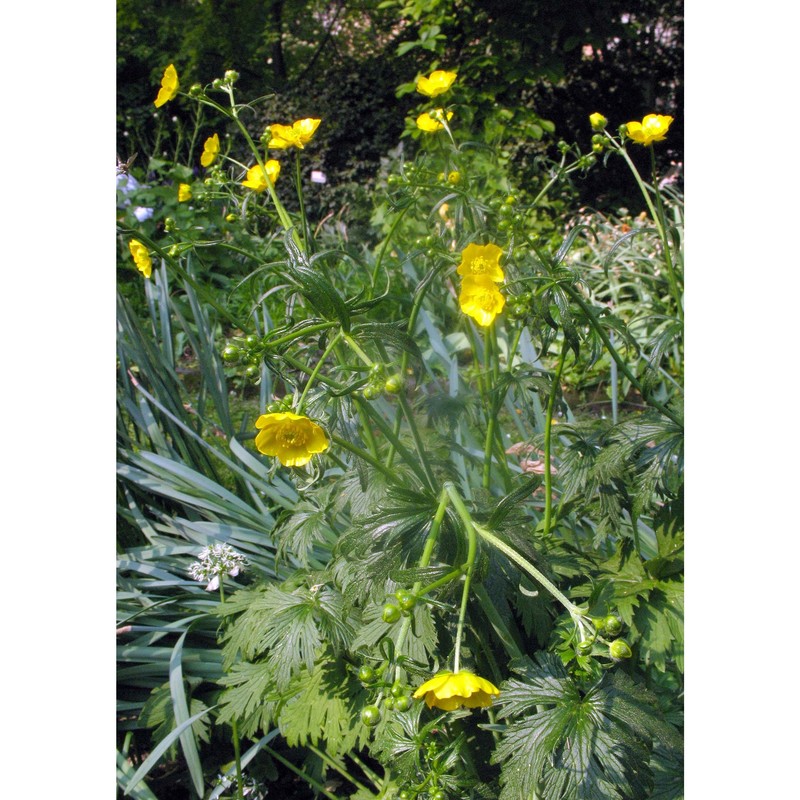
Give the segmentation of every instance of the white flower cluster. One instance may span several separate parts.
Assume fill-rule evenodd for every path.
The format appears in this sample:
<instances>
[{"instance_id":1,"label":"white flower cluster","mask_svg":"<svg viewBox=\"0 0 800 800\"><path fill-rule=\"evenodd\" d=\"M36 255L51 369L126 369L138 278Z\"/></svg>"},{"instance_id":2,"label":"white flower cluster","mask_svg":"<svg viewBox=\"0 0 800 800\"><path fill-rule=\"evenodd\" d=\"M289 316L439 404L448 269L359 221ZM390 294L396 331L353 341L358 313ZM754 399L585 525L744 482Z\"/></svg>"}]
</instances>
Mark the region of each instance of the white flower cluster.
<instances>
[{"instance_id":1,"label":"white flower cluster","mask_svg":"<svg viewBox=\"0 0 800 800\"><path fill-rule=\"evenodd\" d=\"M200 551L199 560L190 565L189 573L193 580L200 582L207 582L206 591L214 591L219 588L220 576L227 574L234 577L248 565L245 557L226 544L213 544Z\"/></svg>"}]
</instances>

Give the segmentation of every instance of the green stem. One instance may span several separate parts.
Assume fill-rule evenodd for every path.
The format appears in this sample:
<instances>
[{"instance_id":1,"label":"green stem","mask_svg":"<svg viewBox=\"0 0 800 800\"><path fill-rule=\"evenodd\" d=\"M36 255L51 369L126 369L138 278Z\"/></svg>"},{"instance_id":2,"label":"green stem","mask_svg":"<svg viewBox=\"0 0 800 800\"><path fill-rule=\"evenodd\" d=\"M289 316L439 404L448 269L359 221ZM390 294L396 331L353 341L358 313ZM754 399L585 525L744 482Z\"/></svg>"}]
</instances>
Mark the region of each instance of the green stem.
<instances>
[{"instance_id":1,"label":"green stem","mask_svg":"<svg viewBox=\"0 0 800 800\"><path fill-rule=\"evenodd\" d=\"M307 381L297 405L296 414L302 414L302 410L305 400L307 394L314 382L322 366L339 341L342 335L341 330L333 338L317 363Z\"/></svg>"},{"instance_id":2,"label":"green stem","mask_svg":"<svg viewBox=\"0 0 800 800\"><path fill-rule=\"evenodd\" d=\"M471 582L477 550L477 539L475 525L463 501L452 483L446 481L444 488L456 511L464 524L468 539L468 550L467 561L456 635L456 639L453 664L455 673L460 671L460 659L461 645Z\"/></svg>"},{"instance_id":3,"label":"green stem","mask_svg":"<svg viewBox=\"0 0 800 800\"><path fill-rule=\"evenodd\" d=\"M422 554L417 566L422 569L429 565L433 552L446 511L448 503L448 495L444 488L440 493L439 501L428 536L425 543ZM395 647L395 652L399 653L410 628L411 622L411 617L404 617ZM412 588L412 594L416 595L420 590L422 581L417 581ZM399 677L400 666L396 666L395 679Z\"/></svg>"},{"instance_id":4,"label":"green stem","mask_svg":"<svg viewBox=\"0 0 800 800\"><path fill-rule=\"evenodd\" d=\"M365 461L380 472L392 482L396 480L396 475L381 462L366 451L346 440L334 434L330 434L331 440L344 449Z\"/></svg>"},{"instance_id":5,"label":"green stem","mask_svg":"<svg viewBox=\"0 0 800 800\"><path fill-rule=\"evenodd\" d=\"M659 214L651 199L650 192L633 162L628 154L624 145L617 145L618 152L622 155L629 167L638 185L647 205L662 243L670 290L676 303L676 308L679 319L683 321L683 311L680 293L672 266L670 254L670 248L665 229L663 214ZM655 157L652 145L650 145L653 172L655 178ZM656 186L654 190L658 203L660 203L660 195Z\"/></svg>"},{"instance_id":6,"label":"green stem","mask_svg":"<svg viewBox=\"0 0 800 800\"><path fill-rule=\"evenodd\" d=\"M560 602L573 618L586 616L584 612L570 601L566 597L549 579L515 550L486 529L473 522L473 527L479 536L502 552L527 572L551 594L554 598Z\"/></svg>"},{"instance_id":7,"label":"green stem","mask_svg":"<svg viewBox=\"0 0 800 800\"><path fill-rule=\"evenodd\" d=\"M372 290L374 288L381 265L386 252L394 234L405 214L411 206L409 205L403 208L393 222L391 227L384 242L372 273Z\"/></svg>"},{"instance_id":8,"label":"green stem","mask_svg":"<svg viewBox=\"0 0 800 800\"><path fill-rule=\"evenodd\" d=\"M552 484L551 463L552 457L551 440L552 422L556 400L560 386L560 381L569 345L565 337L562 347L548 400L545 422L544 439L544 475L545 509L543 537L547 537L550 532L552 521Z\"/></svg>"},{"instance_id":9,"label":"green stem","mask_svg":"<svg viewBox=\"0 0 800 800\"><path fill-rule=\"evenodd\" d=\"M305 252L309 252L309 234L307 217L304 202L304 197L302 187L302 179L300 159L300 150L295 150L295 182L300 211L303 243L303 248Z\"/></svg>"},{"instance_id":10,"label":"green stem","mask_svg":"<svg viewBox=\"0 0 800 800\"><path fill-rule=\"evenodd\" d=\"M236 771L237 791L237 800L243 800L243 777L241 761L240 739L238 732L238 726L237 719L234 717L231 722L232 732L232 742L233 746ZM225 601L224 582L224 574L219 574L219 585L220 603L224 605Z\"/></svg>"},{"instance_id":11,"label":"green stem","mask_svg":"<svg viewBox=\"0 0 800 800\"><path fill-rule=\"evenodd\" d=\"M338 321L330 321L312 325L279 338L265 341L271 347L291 342L298 338L334 327L340 324Z\"/></svg>"}]
</instances>

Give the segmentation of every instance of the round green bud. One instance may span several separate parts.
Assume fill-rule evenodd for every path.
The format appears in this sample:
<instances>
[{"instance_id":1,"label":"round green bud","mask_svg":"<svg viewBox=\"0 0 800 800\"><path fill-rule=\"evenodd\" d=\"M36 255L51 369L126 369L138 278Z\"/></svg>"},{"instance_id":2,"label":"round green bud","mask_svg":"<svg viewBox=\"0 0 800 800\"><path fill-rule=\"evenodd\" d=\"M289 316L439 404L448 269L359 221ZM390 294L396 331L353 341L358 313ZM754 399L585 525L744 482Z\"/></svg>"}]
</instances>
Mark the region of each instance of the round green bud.
<instances>
[{"instance_id":1,"label":"round green bud","mask_svg":"<svg viewBox=\"0 0 800 800\"><path fill-rule=\"evenodd\" d=\"M396 591L395 595L397 599L399 607L403 610L410 610L416 605L416 598L412 593L402 589Z\"/></svg>"},{"instance_id":2,"label":"round green bud","mask_svg":"<svg viewBox=\"0 0 800 800\"><path fill-rule=\"evenodd\" d=\"M260 373L260 366L254 364L248 365L245 370L245 376L249 378L253 378L257 377Z\"/></svg>"},{"instance_id":3,"label":"round green bud","mask_svg":"<svg viewBox=\"0 0 800 800\"><path fill-rule=\"evenodd\" d=\"M358 676L359 680L365 683L369 683L373 681L375 677L374 671L371 666L366 665L362 665L358 672Z\"/></svg>"},{"instance_id":4,"label":"round green bud","mask_svg":"<svg viewBox=\"0 0 800 800\"><path fill-rule=\"evenodd\" d=\"M387 177L387 185L394 186L401 182L402 179L397 174L392 174Z\"/></svg>"},{"instance_id":5,"label":"round green bud","mask_svg":"<svg viewBox=\"0 0 800 800\"><path fill-rule=\"evenodd\" d=\"M395 681L391 687L390 692L392 697L396 698L404 694L405 688L401 682Z\"/></svg>"},{"instance_id":6,"label":"round green bud","mask_svg":"<svg viewBox=\"0 0 800 800\"><path fill-rule=\"evenodd\" d=\"M399 393L403 385L403 380L402 375L396 374L388 377L384 385L384 389L387 393L394 394Z\"/></svg>"},{"instance_id":7,"label":"round green bud","mask_svg":"<svg viewBox=\"0 0 800 800\"><path fill-rule=\"evenodd\" d=\"M375 387L371 385L366 385L362 391L362 394L365 399L370 400L374 399L381 393Z\"/></svg>"},{"instance_id":8,"label":"round green bud","mask_svg":"<svg viewBox=\"0 0 800 800\"><path fill-rule=\"evenodd\" d=\"M399 792L398 796L398 800L412 800L413 796L409 791L404 789Z\"/></svg>"},{"instance_id":9,"label":"round green bud","mask_svg":"<svg viewBox=\"0 0 800 800\"><path fill-rule=\"evenodd\" d=\"M501 219L498 224L498 230L504 231L508 230L511 226L511 221L507 219Z\"/></svg>"},{"instance_id":10,"label":"round green bud","mask_svg":"<svg viewBox=\"0 0 800 800\"><path fill-rule=\"evenodd\" d=\"M199 83L195 83L190 87L189 92L190 97L200 97L203 93L202 87Z\"/></svg>"},{"instance_id":11,"label":"round green bud","mask_svg":"<svg viewBox=\"0 0 800 800\"><path fill-rule=\"evenodd\" d=\"M394 709L395 705L395 699L390 694L383 699L383 704L385 708L390 710Z\"/></svg>"},{"instance_id":12,"label":"round green bud","mask_svg":"<svg viewBox=\"0 0 800 800\"><path fill-rule=\"evenodd\" d=\"M596 143L592 145L592 151L596 154L600 154L602 153L604 148L602 143Z\"/></svg>"},{"instance_id":13,"label":"round green bud","mask_svg":"<svg viewBox=\"0 0 800 800\"><path fill-rule=\"evenodd\" d=\"M172 232L176 230L177 226L174 218L170 217L166 217L164 221L164 228L166 232Z\"/></svg>"},{"instance_id":14,"label":"round green bud","mask_svg":"<svg viewBox=\"0 0 800 800\"><path fill-rule=\"evenodd\" d=\"M441 183L443 183L446 181L446 177L444 172L440 172L437 176L437 181Z\"/></svg>"},{"instance_id":15,"label":"round green bud","mask_svg":"<svg viewBox=\"0 0 800 800\"><path fill-rule=\"evenodd\" d=\"M222 352L222 359L227 362L235 362L239 360L241 356L241 352L240 349L232 345L227 345Z\"/></svg>"},{"instance_id":16,"label":"round green bud","mask_svg":"<svg viewBox=\"0 0 800 800\"><path fill-rule=\"evenodd\" d=\"M394 624L400 619L401 615L400 609L395 605L391 603L387 603L384 607L382 613L382 617L383 621L389 624Z\"/></svg>"},{"instance_id":17,"label":"round green bud","mask_svg":"<svg viewBox=\"0 0 800 800\"><path fill-rule=\"evenodd\" d=\"M513 194L506 197L504 203L507 205L513 205L516 201L517 198Z\"/></svg>"},{"instance_id":18,"label":"round green bud","mask_svg":"<svg viewBox=\"0 0 800 800\"><path fill-rule=\"evenodd\" d=\"M233 84L237 81L239 77L239 73L234 70L227 70L224 74L224 79L226 83Z\"/></svg>"},{"instance_id":19,"label":"round green bud","mask_svg":"<svg viewBox=\"0 0 800 800\"><path fill-rule=\"evenodd\" d=\"M167 249L167 253L171 258L176 258L180 256L180 249L177 245L173 245Z\"/></svg>"},{"instance_id":20,"label":"round green bud","mask_svg":"<svg viewBox=\"0 0 800 800\"><path fill-rule=\"evenodd\" d=\"M395 699L395 709L401 712L407 711L411 706L412 702L411 698L407 695L401 695Z\"/></svg>"},{"instance_id":21,"label":"round green bud","mask_svg":"<svg viewBox=\"0 0 800 800\"><path fill-rule=\"evenodd\" d=\"M220 78L215 78L212 82L212 88L217 90L221 88L223 83L222 79Z\"/></svg>"},{"instance_id":22,"label":"round green bud","mask_svg":"<svg viewBox=\"0 0 800 800\"><path fill-rule=\"evenodd\" d=\"M381 714L377 706L373 705L369 705L362 709L360 717L363 724L369 727L374 727L380 722Z\"/></svg>"},{"instance_id":23,"label":"round green bud","mask_svg":"<svg viewBox=\"0 0 800 800\"><path fill-rule=\"evenodd\" d=\"M612 636L618 635L622 629L622 623L615 615L608 615L604 621L604 628Z\"/></svg>"},{"instance_id":24,"label":"round green bud","mask_svg":"<svg viewBox=\"0 0 800 800\"><path fill-rule=\"evenodd\" d=\"M446 796L443 790L437 789L430 794L430 800L446 800Z\"/></svg>"},{"instance_id":25,"label":"round green bud","mask_svg":"<svg viewBox=\"0 0 800 800\"><path fill-rule=\"evenodd\" d=\"M609 653L612 659L617 660L626 659L632 657L632 652L630 647L626 641L621 639L613 641L609 646Z\"/></svg>"},{"instance_id":26,"label":"round green bud","mask_svg":"<svg viewBox=\"0 0 800 800\"><path fill-rule=\"evenodd\" d=\"M605 630L605 617L590 617L590 619L595 628L599 633Z\"/></svg>"},{"instance_id":27,"label":"round green bud","mask_svg":"<svg viewBox=\"0 0 800 800\"><path fill-rule=\"evenodd\" d=\"M583 656L587 655L592 652L593 644L593 640L584 640L579 643L577 649L578 654Z\"/></svg>"}]
</instances>

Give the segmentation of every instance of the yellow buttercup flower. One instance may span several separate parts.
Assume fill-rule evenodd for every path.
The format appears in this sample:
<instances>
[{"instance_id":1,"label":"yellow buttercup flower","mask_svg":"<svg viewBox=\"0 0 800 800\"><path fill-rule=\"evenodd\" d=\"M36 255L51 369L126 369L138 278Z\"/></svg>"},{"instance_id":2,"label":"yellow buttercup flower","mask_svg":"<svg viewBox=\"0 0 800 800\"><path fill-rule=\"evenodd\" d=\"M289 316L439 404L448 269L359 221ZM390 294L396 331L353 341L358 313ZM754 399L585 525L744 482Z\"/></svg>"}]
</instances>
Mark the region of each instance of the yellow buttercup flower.
<instances>
[{"instance_id":1,"label":"yellow buttercup flower","mask_svg":"<svg viewBox=\"0 0 800 800\"><path fill-rule=\"evenodd\" d=\"M498 289L494 281L486 275L468 275L464 278L459 299L459 304L462 311L473 318L481 327L488 327L502 310L505 304L505 299Z\"/></svg>"},{"instance_id":2,"label":"yellow buttercup flower","mask_svg":"<svg viewBox=\"0 0 800 800\"><path fill-rule=\"evenodd\" d=\"M503 250L495 244L478 245L472 242L462 252L462 260L457 269L457 273L462 276L485 276L496 282L502 282L505 277L499 263Z\"/></svg>"},{"instance_id":3,"label":"yellow buttercup flower","mask_svg":"<svg viewBox=\"0 0 800 800\"><path fill-rule=\"evenodd\" d=\"M269 126L268 130L271 137L268 144L269 148L284 149L295 147L302 149L310 141L321 121L320 119L306 118L294 122L291 126L287 125L275 124Z\"/></svg>"},{"instance_id":4,"label":"yellow buttercup flower","mask_svg":"<svg viewBox=\"0 0 800 800\"><path fill-rule=\"evenodd\" d=\"M220 143L218 134L214 133L211 137L207 138L204 144L204 149L201 155L200 162L203 167L208 167L214 162L220 150Z\"/></svg>"},{"instance_id":5,"label":"yellow buttercup flower","mask_svg":"<svg viewBox=\"0 0 800 800\"><path fill-rule=\"evenodd\" d=\"M641 122L633 121L626 124L626 135L635 142L647 146L651 145L652 143L664 140L674 117L665 115L647 114Z\"/></svg>"},{"instance_id":6,"label":"yellow buttercup flower","mask_svg":"<svg viewBox=\"0 0 800 800\"><path fill-rule=\"evenodd\" d=\"M179 88L178 76L176 71L174 65L170 64L165 70L162 79L158 95L153 104L157 107L161 107L167 102L171 100L177 95Z\"/></svg>"},{"instance_id":7,"label":"yellow buttercup flower","mask_svg":"<svg viewBox=\"0 0 800 800\"><path fill-rule=\"evenodd\" d=\"M330 444L328 438L321 427L306 417L289 412L280 412L261 415L254 423L259 430L255 440L256 447L263 454L277 457L282 465L291 467L302 466L309 462L313 454L326 451Z\"/></svg>"},{"instance_id":8,"label":"yellow buttercup flower","mask_svg":"<svg viewBox=\"0 0 800 800\"><path fill-rule=\"evenodd\" d=\"M446 711L451 711L463 706L469 708L488 707L500 693L499 689L487 680L462 669L457 674L447 671L441 672L418 688L412 696L416 699L425 698L426 703L430 709L435 706Z\"/></svg>"},{"instance_id":9,"label":"yellow buttercup flower","mask_svg":"<svg viewBox=\"0 0 800 800\"><path fill-rule=\"evenodd\" d=\"M435 132L442 129L444 125L442 121L445 117L444 109L436 109L430 113L423 113L417 117L416 122L417 127L426 132ZM449 122L453 115L453 111L448 111L445 119Z\"/></svg>"},{"instance_id":10,"label":"yellow buttercup flower","mask_svg":"<svg viewBox=\"0 0 800 800\"><path fill-rule=\"evenodd\" d=\"M448 91L457 77L457 73L440 70L435 70L427 77L420 77L417 82L416 89L419 93L432 98L444 93Z\"/></svg>"},{"instance_id":11,"label":"yellow buttercup flower","mask_svg":"<svg viewBox=\"0 0 800 800\"><path fill-rule=\"evenodd\" d=\"M608 123L608 119L599 113L595 112L595 113L590 114L589 118L592 129L596 131L600 131L604 130Z\"/></svg>"},{"instance_id":12,"label":"yellow buttercup flower","mask_svg":"<svg viewBox=\"0 0 800 800\"><path fill-rule=\"evenodd\" d=\"M129 240L129 248L136 267L143 273L144 277L150 278L152 271L152 264L149 252L143 243L135 239Z\"/></svg>"},{"instance_id":13,"label":"yellow buttercup flower","mask_svg":"<svg viewBox=\"0 0 800 800\"><path fill-rule=\"evenodd\" d=\"M184 202L189 200L192 198L192 194L190 185L184 183L180 183L178 191L178 202Z\"/></svg>"},{"instance_id":14,"label":"yellow buttercup flower","mask_svg":"<svg viewBox=\"0 0 800 800\"><path fill-rule=\"evenodd\" d=\"M247 176L242 185L259 193L267 189L267 183L265 179L264 172L258 164L256 164L248 170ZM278 161L274 160L268 160L265 164L265 168L270 182L273 186L280 172L280 165Z\"/></svg>"}]
</instances>

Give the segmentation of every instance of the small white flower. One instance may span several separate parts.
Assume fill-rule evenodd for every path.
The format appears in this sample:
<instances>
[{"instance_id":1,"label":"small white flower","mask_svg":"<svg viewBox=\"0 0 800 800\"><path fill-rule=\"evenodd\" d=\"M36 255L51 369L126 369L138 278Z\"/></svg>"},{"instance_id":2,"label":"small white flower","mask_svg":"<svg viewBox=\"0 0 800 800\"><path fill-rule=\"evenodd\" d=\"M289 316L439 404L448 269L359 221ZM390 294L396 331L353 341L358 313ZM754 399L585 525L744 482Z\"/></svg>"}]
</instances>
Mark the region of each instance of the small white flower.
<instances>
[{"instance_id":1,"label":"small white flower","mask_svg":"<svg viewBox=\"0 0 800 800\"><path fill-rule=\"evenodd\" d=\"M220 584L220 577L226 574L232 577L237 576L247 565L247 559L228 545L216 543L205 547L200 551L199 560L189 566L188 571L191 578L199 582L207 582L206 591L214 591L218 589Z\"/></svg>"}]
</instances>

